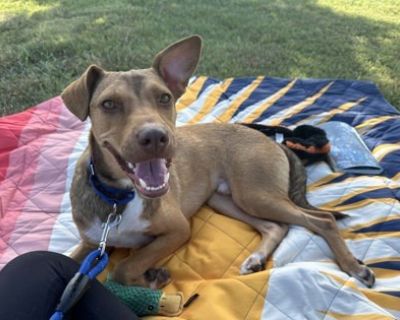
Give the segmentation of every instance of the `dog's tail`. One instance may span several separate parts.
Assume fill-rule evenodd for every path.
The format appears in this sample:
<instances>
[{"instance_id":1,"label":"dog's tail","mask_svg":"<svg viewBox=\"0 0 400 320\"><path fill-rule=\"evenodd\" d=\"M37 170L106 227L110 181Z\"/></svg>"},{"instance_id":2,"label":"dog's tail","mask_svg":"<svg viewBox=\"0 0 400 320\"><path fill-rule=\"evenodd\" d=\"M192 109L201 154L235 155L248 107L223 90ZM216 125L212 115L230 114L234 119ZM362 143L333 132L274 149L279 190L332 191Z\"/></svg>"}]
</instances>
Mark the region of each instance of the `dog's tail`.
<instances>
[{"instance_id":1,"label":"dog's tail","mask_svg":"<svg viewBox=\"0 0 400 320\"><path fill-rule=\"evenodd\" d=\"M315 207L311 205L308 201L306 197L306 187L307 177L305 168L303 164L299 158L290 149L283 145L280 145L284 151L288 159L290 167L289 195L290 198L295 204L304 209L304 211L311 214L320 213L332 214L335 218L337 220L347 217L347 215L341 212L324 210Z\"/></svg>"}]
</instances>

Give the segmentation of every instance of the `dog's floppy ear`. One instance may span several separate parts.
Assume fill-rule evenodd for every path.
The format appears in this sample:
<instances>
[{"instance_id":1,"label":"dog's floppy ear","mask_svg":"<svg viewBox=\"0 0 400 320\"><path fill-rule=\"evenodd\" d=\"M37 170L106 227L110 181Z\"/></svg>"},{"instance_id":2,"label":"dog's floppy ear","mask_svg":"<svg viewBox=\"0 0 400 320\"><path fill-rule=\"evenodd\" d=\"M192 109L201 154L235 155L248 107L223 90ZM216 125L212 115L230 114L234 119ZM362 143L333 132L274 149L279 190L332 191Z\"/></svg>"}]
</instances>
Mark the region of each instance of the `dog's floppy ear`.
<instances>
[{"instance_id":1,"label":"dog's floppy ear","mask_svg":"<svg viewBox=\"0 0 400 320\"><path fill-rule=\"evenodd\" d=\"M61 95L61 97L68 109L82 121L86 119L89 113L89 105L92 94L98 82L103 75L105 71L99 67L95 65L90 65L87 69L81 76L81 77L73 82L65 88Z\"/></svg>"},{"instance_id":2,"label":"dog's floppy ear","mask_svg":"<svg viewBox=\"0 0 400 320\"><path fill-rule=\"evenodd\" d=\"M196 68L200 57L202 40L199 36L195 35L181 40L171 45L156 55L152 66L164 80L168 87L177 99L182 95L189 80Z\"/></svg>"}]
</instances>

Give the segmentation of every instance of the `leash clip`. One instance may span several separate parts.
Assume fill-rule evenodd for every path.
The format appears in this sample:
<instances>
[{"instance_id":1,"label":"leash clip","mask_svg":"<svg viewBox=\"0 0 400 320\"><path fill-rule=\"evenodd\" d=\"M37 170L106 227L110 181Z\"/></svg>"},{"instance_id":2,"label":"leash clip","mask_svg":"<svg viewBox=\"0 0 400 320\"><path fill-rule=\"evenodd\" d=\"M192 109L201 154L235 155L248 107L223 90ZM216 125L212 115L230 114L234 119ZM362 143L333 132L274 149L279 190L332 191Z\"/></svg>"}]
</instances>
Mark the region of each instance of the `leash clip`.
<instances>
[{"instance_id":1,"label":"leash clip","mask_svg":"<svg viewBox=\"0 0 400 320\"><path fill-rule=\"evenodd\" d=\"M98 249L100 250L100 258L102 257L104 253L106 248L106 244L109 232L112 227L117 227L121 221L122 217L120 214L117 214L117 205L115 202L113 206L113 211L109 214L105 223L103 223L102 227L103 229Z\"/></svg>"}]
</instances>

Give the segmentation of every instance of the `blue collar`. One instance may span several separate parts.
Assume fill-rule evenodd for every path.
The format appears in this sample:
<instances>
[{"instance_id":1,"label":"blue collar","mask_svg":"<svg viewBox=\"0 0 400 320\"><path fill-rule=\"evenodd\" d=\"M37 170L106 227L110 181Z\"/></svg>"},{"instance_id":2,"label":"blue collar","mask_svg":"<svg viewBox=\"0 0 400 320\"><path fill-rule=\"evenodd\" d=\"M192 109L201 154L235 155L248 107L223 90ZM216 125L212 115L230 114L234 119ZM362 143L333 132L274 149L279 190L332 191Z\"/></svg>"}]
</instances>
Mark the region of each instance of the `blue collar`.
<instances>
[{"instance_id":1,"label":"blue collar","mask_svg":"<svg viewBox=\"0 0 400 320\"><path fill-rule=\"evenodd\" d=\"M125 189L121 189L109 186L106 185L99 180L95 173L92 157L90 159L88 166L89 181L95 192L102 200L111 205L125 205L134 199L135 195L135 192L130 190Z\"/></svg>"}]
</instances>

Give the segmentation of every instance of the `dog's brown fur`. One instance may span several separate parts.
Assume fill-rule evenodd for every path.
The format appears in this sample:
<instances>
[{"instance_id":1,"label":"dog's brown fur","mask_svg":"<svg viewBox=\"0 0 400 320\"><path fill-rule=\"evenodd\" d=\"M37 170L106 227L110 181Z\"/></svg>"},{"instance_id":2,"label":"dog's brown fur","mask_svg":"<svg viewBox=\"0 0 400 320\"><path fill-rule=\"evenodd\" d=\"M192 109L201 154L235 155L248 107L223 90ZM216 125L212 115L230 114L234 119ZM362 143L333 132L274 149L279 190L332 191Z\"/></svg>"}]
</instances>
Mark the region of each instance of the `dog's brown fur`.
<instances>
[{"instance_id":1,"label":"dog's brown fur","mask_svg":"<svg viewBox=\"0 0 400 320\"><path fill-rule=\"evenodd\" d=\"M286 234L289 224L297 224L305 227L320 235L328 242L341 269L370 286L374 283L373 273L354 258L341 237L332 214L310 206L305 197L305 177L304 170L292 154L258 132L240 125L228 124L205 124L175 128L176 111L173 104L182 94L199 60L201 44L200 37L194 36L175 43L157 55L151 69L122 72L107 72L96 66L91 66L83 75L64 90L62 97L67 107L82 120L90 116L92 123L89 146L78 162L71 190L71 198L74 218L82 237L82 243L73 255L79 261L87 251L98 244L96 240L100 237L98 228L93 238L93 225L105 219L112 207L96 196L89 183L87 164L91 155L99 179L110 186L135 189L140 200L140 210L136 212L138 224L122 222L110 244L116 246L127 246L133 249L131 254L117 265L113 274L114 279L124 284L140 284L155 287L163 286L169 279L164 271L147 272L160 259L172 253L190 238L189 218L203 205L207 204L222 213L250 224L262 234L262 240L258 249L243 263L241 273L245 274L262 269L265 261ZM139 185L137 166L155 159L165 159L169 167L169 188L158 184L152 190ZM118 212L128 217L132 213L129 206L119 206ZM136 165L133 171L128 168L128 162Z\"/></svg>"}]
</instances>

